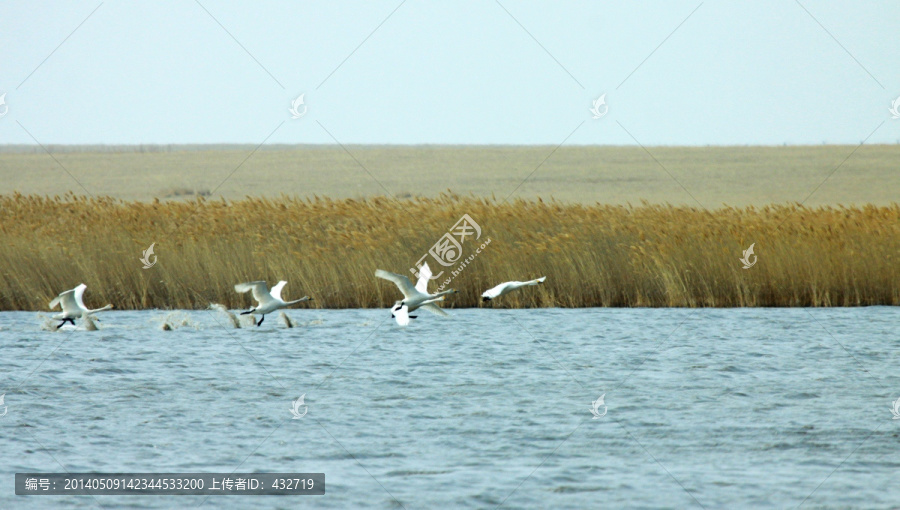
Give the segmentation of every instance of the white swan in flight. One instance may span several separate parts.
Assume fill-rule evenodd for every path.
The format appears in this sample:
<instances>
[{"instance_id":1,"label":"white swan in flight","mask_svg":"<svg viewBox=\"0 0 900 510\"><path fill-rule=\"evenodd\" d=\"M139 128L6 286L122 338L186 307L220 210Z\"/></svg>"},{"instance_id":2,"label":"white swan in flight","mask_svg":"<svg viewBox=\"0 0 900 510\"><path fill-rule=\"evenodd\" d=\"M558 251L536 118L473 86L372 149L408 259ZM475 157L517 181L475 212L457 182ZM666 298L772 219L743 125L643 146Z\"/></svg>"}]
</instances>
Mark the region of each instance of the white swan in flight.
<instances>
[{"instance_id":1,"label":"white swan in flight","mask_svg":"<svg viewBox=\"0 0 900 510\"><path fill-rule=\"evenodd\" d=\"M541 284L546 280L546 277L543 277L524 282L518 281L511 281L500 284L486 291L482 294L483 302L489 301L506 294L514 290L527 286L533 286Z\"/></svg>"},{"instance_id":2,"label":"white swan in flight","mask_svg":"<svg viewBox=\"0 0 900 510\"><path fill-rule=\"evenodd\" d=\"M420 268L419 278L415 287L407 276L378 269L374 272L376 277L393 282L404 295L404 299L396 302L392 309L392 317L402 326L409 324L409 319L417 317L408 314L417 309L421 308L438 315L450 316L443 310L433 303L444 300L444 295L458 292L452 289L432 294L428 293L427 286L432 274L426 262Z\"/></svg>"},{"instance_id":3,"label":"white swan in flight","mask_svg":"<svg viewBox=\"0 0 900 510\"><path fill-rule=\"evenodd\" d=\"M297 300L289 301L284 301L281 297L281 292L287 282L285 281L280 281L272 288L270 292L265 281L255 281L253 282L239 283L234 286L235 290L240 293L245 293L252 290L253 298L258 302L257 306L240 314L245 315L253 313L258 313L263 316L255 326L260 326L264 320L266 314L296 303L314 299L306 296Z\"/></svg>"},{"instance_id":4,"label":"white swan in flight","mask_svg":"<svg viewBox=\"0 0 900 510\"><path fill-rule=\"evenodd\" d=\"M111 309L113 305L109 304L101 308L95 309L89 309L84 305L83 298L84 293L87 287L82 283L73 289L64 292L60 294L49 303L49 309L54 309L57 305L61 305L62 313L52 316L53 319L61 319L62 323L57 327L62 327L66 322L70 322L74 326L75 324L74 319L79 318L84 318L89 319L89 315L94 313Z\"/></svg>"}]
</instances>

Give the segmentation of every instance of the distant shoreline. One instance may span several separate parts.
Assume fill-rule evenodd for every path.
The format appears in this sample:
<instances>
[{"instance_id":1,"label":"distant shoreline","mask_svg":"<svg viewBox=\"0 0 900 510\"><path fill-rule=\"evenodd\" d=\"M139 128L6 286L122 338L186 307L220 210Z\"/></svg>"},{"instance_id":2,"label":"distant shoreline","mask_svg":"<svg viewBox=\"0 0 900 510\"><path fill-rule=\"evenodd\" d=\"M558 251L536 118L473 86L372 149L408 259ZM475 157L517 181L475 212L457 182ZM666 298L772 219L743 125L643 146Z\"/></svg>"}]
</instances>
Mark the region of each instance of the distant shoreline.
<instances>
[{"instance_id":1,"label":"distant shoreline","mask_svg":"<svg viewBox=\"0 0 900 510\"><path fill-rule=\"evenodd\" d=\"M201 196L237 200L246 196L273 197L284 195L301 197L362 198L386 195L398 198L433 198L449 191L461 196L492 199L542 199L577 204L674 204L716 209L725 204L738 207L798 203L809 205L888 205L898 201L900 145L651 147L617 146L484 146L284 145L219 145L46 146L53 158L38 146L0 145L0 194L57 195L110 196L130 201L181 200Z\"/></svg>"}]
</instances>

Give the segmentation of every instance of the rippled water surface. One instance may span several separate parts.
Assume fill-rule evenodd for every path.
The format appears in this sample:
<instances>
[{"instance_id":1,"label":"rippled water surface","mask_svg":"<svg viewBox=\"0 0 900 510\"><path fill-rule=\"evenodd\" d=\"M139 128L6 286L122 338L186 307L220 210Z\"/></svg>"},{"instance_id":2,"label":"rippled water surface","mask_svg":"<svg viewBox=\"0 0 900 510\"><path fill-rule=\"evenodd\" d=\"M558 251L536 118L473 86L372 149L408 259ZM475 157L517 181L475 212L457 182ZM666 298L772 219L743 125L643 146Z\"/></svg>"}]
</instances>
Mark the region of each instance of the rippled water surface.
<instances>
[{"instance_id":1,"label":"rippled water surface","mask_svg":"<svg viewBox=\"0 0 900 510\"><path fill-rule=\"evenodd\" d=\"M887 307L845 309L719 309L455 310L448 319L423 314L407 329L396 327L386 310L289 310L296 327L288 328L273 314L260 328L226 329L227 319L220 312L106 312L97 331L45 331L43 318L34 312L0 313L0 390L8 413L0 419L0 508L184 508L204 503L199 496L13 496L13 473L27 471L231 472L236 471L325 472L326 496L210 497L202 507L301 508L488 508L691 507L900 507L900 420L892 420L891 403L900 396L900 309ZM292 420L291 402L305 392L308 415ZM594 420L589 405L604 393L606 415ZM177 328L166 332L159 327L167 315Z\"/></svg>"}]
</instances>

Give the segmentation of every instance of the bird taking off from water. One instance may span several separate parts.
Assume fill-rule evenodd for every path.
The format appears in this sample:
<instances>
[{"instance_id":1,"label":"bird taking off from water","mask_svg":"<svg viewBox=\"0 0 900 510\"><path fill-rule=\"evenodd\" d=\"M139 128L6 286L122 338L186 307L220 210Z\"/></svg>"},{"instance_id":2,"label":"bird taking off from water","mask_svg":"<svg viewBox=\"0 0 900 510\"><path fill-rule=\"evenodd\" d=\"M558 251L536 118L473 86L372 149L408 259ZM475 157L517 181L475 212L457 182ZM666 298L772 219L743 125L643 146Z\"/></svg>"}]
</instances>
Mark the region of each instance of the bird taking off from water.
<instances>
[{"instance_id":1,"label":"bird taking off from water","mask_svg":"<svg viewBox=\"0 0 900 510\"><path fill-rule=\"evenodd\" d=\"M433 303L444 300L444 295L458 292L452 289L432 294L428 293L427 286L432 274L426 262L420 268L418 280L415 287L407 276L378 269L374 272L376 277L393 282L404 295L404 299L396 302L392 308L392 316L400 326L408 325L409 319L417 317L408 314L420 308L435 314L445 316L450 315Z\"/></svg>"},{"instance_id":2,"label":"bird taking off from water","mask_svg":"<svg viewBox=\"0 0 900 510\"><path fill-rule=\"evenodd\" d=\"M81 318L90 319L89 315L98 312L107 310L112 308L111 303L105 306L97 309L89 309L84 305L83 298L84 293L87 287L82 283L73 289L64 292L60 294L49 303L49 308L53 309L60 304L62 308L62 312L52 317L54 319L59 319L63 322L57 327L62 327L67 322L71 323L74 327L74 319Z\"/></svg>"},{"instance_id":3,"label":"bird taking off from water","mask_svg":"<svg viewBox=\"0 0 900 510\"><path fill-rule=\"evenodd\" d=\"M272 288L270 292L265 281L255 281L253 282L239 283L234 287L237 292L244 293L251 291L254 299L258 302L257 306L240 314L245 315L254 313L258 313L263 316L255 326L260 326L264 320L266 314L297 303L313 299L307 296L297 300L289 301L284 301L281 297L281 292L287 282L285 281L280 281Z\"/></svg>"}]
</instances>

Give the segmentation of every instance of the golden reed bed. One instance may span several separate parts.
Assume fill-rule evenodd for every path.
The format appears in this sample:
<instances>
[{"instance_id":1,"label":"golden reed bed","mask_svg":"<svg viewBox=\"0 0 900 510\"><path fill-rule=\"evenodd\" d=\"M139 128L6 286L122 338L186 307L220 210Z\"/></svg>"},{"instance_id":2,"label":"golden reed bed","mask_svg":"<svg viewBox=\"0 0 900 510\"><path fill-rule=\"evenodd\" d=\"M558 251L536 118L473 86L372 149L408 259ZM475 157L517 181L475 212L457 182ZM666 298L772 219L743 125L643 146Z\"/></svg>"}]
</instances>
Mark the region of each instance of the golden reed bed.
<instances>
[{"instance_id":1,"label":"golden reed bed","mask_svg":"<svg viewBox=\"0 0 900 510\"><path fill-rule=\"evenodd\" d=\"M246 199L232 202L199 199L193 202L124 202L111 199L59 198L13 195L0 197L0 310L43 310L56 294L83 282L89 286L85 299L90 307L112 302L119 309L168 308L205 308L213 301L236 309L248 306L248 298L233 291L234 283L248 280L289 281L283 296L292 299L308 294L316 299L310 306L329 308L389 307L400 295L391 283L373 277L376 267L406 274L424 255L435 273L446 272L428 288L432 291L456 270L458 274L446 287L460 290L445 303L445 307L481 307L480 292L500 282L547 276L547 284L512 293L488 305L495 307L675 306L680 307L900 305L900 205L847 208L783 206L705 209L651 205L632 207L518 201L510 203L445 195L440 198L396 201L388 198L353 200ZM758 260L746 270L739 259L752 242ZM146 270L139 259L152 242L157 263ZM444 268L428 251L443 238L436 253L455 264Z\"/></svg>"}]
</instances>

